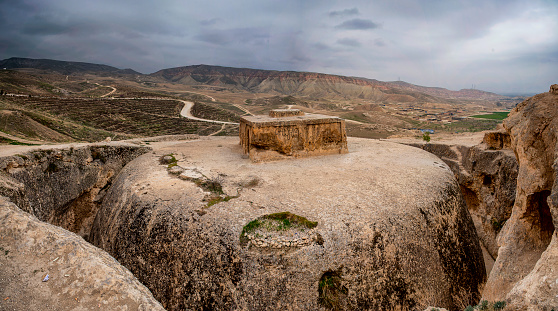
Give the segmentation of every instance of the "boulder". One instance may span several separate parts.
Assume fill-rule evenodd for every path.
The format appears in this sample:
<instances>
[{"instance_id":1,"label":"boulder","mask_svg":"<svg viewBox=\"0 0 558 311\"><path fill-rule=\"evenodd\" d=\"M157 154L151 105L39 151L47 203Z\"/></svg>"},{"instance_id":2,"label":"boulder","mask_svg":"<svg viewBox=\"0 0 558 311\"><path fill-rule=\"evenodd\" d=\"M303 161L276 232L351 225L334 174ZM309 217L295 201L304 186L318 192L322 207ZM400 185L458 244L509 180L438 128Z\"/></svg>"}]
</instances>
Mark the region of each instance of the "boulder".
<instances>
[{"instance_id":1,"label":"boulder","mask_svg":"<svg viewBox=\"0 0 558 311\"><path fill-rule=\"evenodd\" d=\"M383 310L402 309L423 310L428 306L438 306L451 310L462 310L480 299L480 288L485 281L485 270L477 235L456 180L448 166L431 154L398 144L362 139L348 140L350 153L255 164L244 156L236 138L211 138L202 140L156 147L155 154L145 154L130 162L113 182L97 214L91 234L92 243L106 250L135 275L168 310L229 310L234 309L253 310L276 309L299 310ZM159 163L160 156L173 153L177 159L177 165L201 173L197 177L181 178L168 172L168 167Z\"/></svg>"},{"instance_id":2,"label":"boulder","mask_svg":"<svg viewBox=\"0 0 558 311\"><path fill-rule=\"evenodd\" d=\"M517 310L550 310L558 305L558 285L555 283L558 263L556 255L557 236L554 229L558 224L558 204L557 165L558 95L550 92L534 96L518 105L504 122L504 126L510 135L513 149L519 163L519 169L515 202L510 219L506 223L498 240L500 246L496 262L489 278L482 297L488 300L510 300Z\"/></svg>"},{"instance_id":3,"label":"boulder","mask_svg":"<svg viewBox=\"0 0 558 311\"><path fill-rule=\"evenodd\" d=\"M0 309L7 310L164 310L160 304L155 300L149 290L138 281L130 272L104 251L93 246L77 235L59 227L48 224L23 211L5 197L0 197L0 289L1 295Z\"/></svg>"}]
</instances>

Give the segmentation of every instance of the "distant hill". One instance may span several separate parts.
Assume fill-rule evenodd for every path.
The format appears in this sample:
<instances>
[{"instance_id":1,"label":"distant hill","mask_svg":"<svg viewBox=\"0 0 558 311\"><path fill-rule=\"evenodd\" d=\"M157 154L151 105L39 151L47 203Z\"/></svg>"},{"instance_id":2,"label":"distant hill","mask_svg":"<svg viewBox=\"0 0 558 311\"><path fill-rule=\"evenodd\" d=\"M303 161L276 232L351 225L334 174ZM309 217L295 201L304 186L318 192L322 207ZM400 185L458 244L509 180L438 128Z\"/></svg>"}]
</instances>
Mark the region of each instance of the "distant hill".
<instances>
[{"instance_id":1,"label":"distant hill","mask_svg":"<svg viewBox=\"0 0 558 311\"><path fill-rule=\"evenodd\" d=\"M468 89L457 91L453 91L442 88L420 86L401 81L391 82L384 82L373 79L306 72L264 70L203 65L186 66L160 70L149 75L144 75L131 69L119 69L108 65L41 59L18 58L14 57L0 61L0 68L13 69L30 69L66 75L93 74L101 76L110 76L119 77L130 80L139 76L161 82L170 82L188 85L196 85L213 86L258 93L269 93L283 95L303 96L318 99L322 98L339 99L365 99L377 102L441 102L469 100L477 100L496 101L507 97L479 90Z\"/></svg>"},{"instance_id":2,"label":"distant hill","mask_svg":"<svg viewBox=\"0 0 558 311\"><path fill-rule=\"evenodd\" d=\"M132 75L141 75L141 74L131 69L118 69L118 68L106 65L81 62L74 62L45 59L40 59L20 58L14 57L0 61L0 69L22 69L27 68L48 71L65 75L89 73L98 74Z\"/></svg>"},{"instance_id":3,"label":"distant hill","mask_svg":"<svg viewBox=\"0 0 558 311\"><path fill-rule=\"evenodd\" d=\"M440 99L475 100L497 100L506 97L492 93L476 90L467 90L453 91L441 88L419 86L400 81L396 82L384 82L372 79L305 72L282 71L264 70L203 65L196 65L159 70L149 76L165 81L193 85L206 85L223 87L261 93L277 93L287 95L307 96L316 98L323 97L354 98L368 99L378 101L391 101L404 102L427 101L436 102Z\"/></svg>"},{"instance_id":4,"label":"distant hill","mask_svg":"<svg viewBox=\"0 0 558 311\"><path fill-rule=\"evenodd\" d=\"M396 86L402 89L408 90L415 91L438 97L450 99L466 99L489 100L496 100L501 99L507 97L507 96L497 94L480 90L474 89L464 89L457 91L453 91L438 87L427 87L415 85L406 82L400 81L396 81L394 82L386 82L387 84L395 87Z\"/></svg>"}]
</instances>

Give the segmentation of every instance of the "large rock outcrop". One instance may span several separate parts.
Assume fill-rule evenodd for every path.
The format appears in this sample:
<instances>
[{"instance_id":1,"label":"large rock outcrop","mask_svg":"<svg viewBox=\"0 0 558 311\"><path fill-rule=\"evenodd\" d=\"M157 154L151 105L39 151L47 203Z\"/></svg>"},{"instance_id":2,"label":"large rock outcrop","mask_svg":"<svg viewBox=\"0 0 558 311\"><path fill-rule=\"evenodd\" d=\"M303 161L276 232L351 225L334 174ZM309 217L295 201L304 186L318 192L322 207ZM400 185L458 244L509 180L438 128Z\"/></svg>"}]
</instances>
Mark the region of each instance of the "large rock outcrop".
<instances>
[{"instance_id":1,"label":"large rock outcrop","mask_svg":"<svg viewBox=\"0 0 558 311\"><path fill-rule=\"evenodd\" d=\"M485 134L483 142L472 146L464 144L433 143L425 144L410 144L416 147L421 148L438 156L452 169L459 183L462 193L472 217L481 242L487 251L492 261L497 257L499 246L497 241L503 225L510 218L515 199L515 192L518 169L518 163L512 150L505 147L509 147L509 136L506 132L494 131Z\"/></svg>"},{"instance_id":2,"label":"large rock outcrop","mask_svg":"<svg viewBox=\"0 0 558 311\"><path fill-rule=\"evenodd\" d=\"M506 223L498 240L500 246L497 260L488 280L483 297L490 300L501 300L506 298L517 306L517 310L550 310L558 305L558 283L557 256L558 252L555 229L558 224L558 186L556 182L558 175L558 147L557 143L558 123L558 94L554 94L552 88L550 92L537 95L519 104L504 122L504 126L511 136L511 143L519 163L516 198L511 217Z\"/></svg>"},{"instance_id":3,"label":"large rock outcrop","mask_svg":"<svg viewBox=\"0 0 558 311\"><path fill-rule=\"evenodd\" d=\"M221 309L264 310L273 309L302 310L352 309L367 310L417 310L434 305L458 311L480 299L479 287L485 282L485 271L477 235L456 181L450 169L434 156L404 145L360 139L349 139L349 154L256 164L245 158L236 138L225 139L219 138L153 148L157 154L146 154L134 160L122 170L105 197L94 223L90 238L94 244L106 250L136 275L168 310L192 309L196 310Z\"/></svg>"},{"instance_id":4,"label":"large rock outcrop","mask_svg":"<svg viewBox=\"0 0 558 311\"><path fill-rule=\"evenodd\" d=\"M0 197L0 291L2 295L0 309L5 310L158 310L164 310L148 290L131 273L105 252L91 245L75 234L56 226L50 225L23 211L4 197Z\"/></svg>"},{"instance_id":5,"label":"large rock outcrop","mask_svg":"<svg viewBox=\"0 0 558 311\"><path fill-rule=\"evenodd\" d=\"M18 154L12 156L0 157L0 194L10 198L21 209L32 214L42 221L57 225L87 238L97 210L103 197L115 176L126 163L150 149L123 143L102 144L76 145L72 147L48 147L41 149L23 150Z\"/></svg>"}]
</instances>

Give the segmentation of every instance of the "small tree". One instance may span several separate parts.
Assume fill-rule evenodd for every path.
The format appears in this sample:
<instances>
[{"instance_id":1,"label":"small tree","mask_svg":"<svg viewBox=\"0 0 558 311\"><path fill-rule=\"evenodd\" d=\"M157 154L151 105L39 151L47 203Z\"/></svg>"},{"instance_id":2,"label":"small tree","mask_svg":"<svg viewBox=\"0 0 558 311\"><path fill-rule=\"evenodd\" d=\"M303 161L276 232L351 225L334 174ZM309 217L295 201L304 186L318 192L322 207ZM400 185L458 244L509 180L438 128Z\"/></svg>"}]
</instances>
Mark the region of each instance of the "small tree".
<instances>
[{"instance_id":1,"label":"small tree","mask_svg":"<svg viewBox=\"0 0 558 311\"><path fill-rule=\"evenodd\" d=\"M424 141L428 142L427 143L431 140L430 133L428 132L424 132L422 137Z\"/></svg>"}]
</instances>

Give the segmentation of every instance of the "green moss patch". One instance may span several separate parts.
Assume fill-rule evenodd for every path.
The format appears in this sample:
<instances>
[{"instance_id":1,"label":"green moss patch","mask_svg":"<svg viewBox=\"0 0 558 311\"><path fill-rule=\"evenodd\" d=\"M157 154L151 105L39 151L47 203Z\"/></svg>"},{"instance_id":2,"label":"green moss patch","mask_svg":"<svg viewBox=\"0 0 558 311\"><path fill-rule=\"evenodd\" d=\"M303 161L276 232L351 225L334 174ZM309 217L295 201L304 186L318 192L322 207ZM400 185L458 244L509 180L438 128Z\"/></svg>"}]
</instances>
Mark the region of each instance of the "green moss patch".
<instances>
[{"instance_id":1,"label":"green moss patch","mask_svg":"<svg viewBox=\"0 0 558 311\"><path fill-rule=\"evenodd\" d=\"M322 276L318 284L318 303L324 307L333 310L344 310L346 299L348 294L348 290L343 284L341 276L341 268L334 271L330 270L326 271Z\"/></svg>"},{"instance_id":2,"label":"green moss patch","mask_svg":"<svg viewBox=\"0 0 558 311\"><path fill-rule=\"evenodd\" d=\"M292 229L298 229L302 231L306 229L311 229L316 227L318 223L316 222L310 221L306 218L289 212L281 212L261 216L249 222L243 228L240 237L241 244L245 244L248 240L246 235L260 229L268 232L281 231Z\"/></svg>"}]
</instances>

